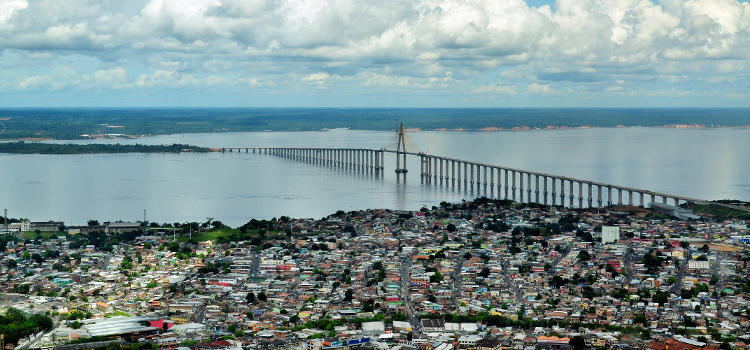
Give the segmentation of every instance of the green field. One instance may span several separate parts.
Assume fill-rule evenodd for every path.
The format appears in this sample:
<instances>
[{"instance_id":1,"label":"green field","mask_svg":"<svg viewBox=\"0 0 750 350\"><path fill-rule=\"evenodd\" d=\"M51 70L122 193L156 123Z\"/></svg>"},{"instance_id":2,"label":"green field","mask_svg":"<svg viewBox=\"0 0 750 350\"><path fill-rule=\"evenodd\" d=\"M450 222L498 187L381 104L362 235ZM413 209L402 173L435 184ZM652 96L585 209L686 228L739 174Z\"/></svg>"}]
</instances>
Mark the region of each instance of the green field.
<instances>
[{"instance_id":1,"label":"green field","mask_svg":"<svg viewBox=\"0 0 750 350\"><path fill-rule=\"evenodd\" d=\"M130 314L116 309L114 311L114 316L127 316L127 317L131 316Z\"/></svg>"},{"instance_id":2,"label":"green field","mask_svg":"<svg viewBox=\"0 0 750 350\"><path fill-rule=\"evenodd\" d=\"M717 204L697 204L693 203L693 204L688 205L688 208L698 215L704 214L713 215L715 219L721 221L730 219L735 218L739 219L746 220L750 219L750 212L721 205Z\"/></svg>"},{"instance_id":3,"label":"green field","mask_svg":"<svg viewBox=\"0 0 750 350\"><path fill-rule=\"evenodd\" d=\"M222 243L227 242L232 242L259 239L274 239L280 236L278 231L266 231L264 238L259 230L249 230L243 233L238 229L225 227L220 229L197 233L192 233L192 238L188 235L183 233L177 238L181 241L186 242L190 241L192 242L215 241Z\"/></svg>"},{"instance_id":4,"label":"green field","mask_svg":"<svg viewBox=\"0 0 750 350\"><path fill-rule=\"evenodd\" d=\"M27 240L35 240L37 239L46 240L59 235L66 235L66 233L59 231L42 231L38 233L34 231L21 232L21 233L17 235L20 238Z\"/></svg>"}]
</instances>

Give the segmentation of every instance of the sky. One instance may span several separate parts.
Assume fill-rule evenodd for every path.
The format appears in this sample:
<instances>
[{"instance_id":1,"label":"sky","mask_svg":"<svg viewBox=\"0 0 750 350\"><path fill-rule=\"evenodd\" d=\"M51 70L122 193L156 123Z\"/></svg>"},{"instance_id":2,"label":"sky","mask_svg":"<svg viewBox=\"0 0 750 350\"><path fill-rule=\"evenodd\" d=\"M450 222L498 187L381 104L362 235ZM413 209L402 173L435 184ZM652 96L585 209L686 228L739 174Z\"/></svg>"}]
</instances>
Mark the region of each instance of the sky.
<instances>
[{"instance_id":1,"label":"sky","mask_svg":"<svg viewBox=\"0 0 750 350\"><path fill-rule=\"evenodd\" d=\"M750 3L736 0L491 0L483 1L437 0L0 0L0 107L108 106L113 107L170 106L325 107L748 107L750 99Z\"/></svg>"}]
</instances>

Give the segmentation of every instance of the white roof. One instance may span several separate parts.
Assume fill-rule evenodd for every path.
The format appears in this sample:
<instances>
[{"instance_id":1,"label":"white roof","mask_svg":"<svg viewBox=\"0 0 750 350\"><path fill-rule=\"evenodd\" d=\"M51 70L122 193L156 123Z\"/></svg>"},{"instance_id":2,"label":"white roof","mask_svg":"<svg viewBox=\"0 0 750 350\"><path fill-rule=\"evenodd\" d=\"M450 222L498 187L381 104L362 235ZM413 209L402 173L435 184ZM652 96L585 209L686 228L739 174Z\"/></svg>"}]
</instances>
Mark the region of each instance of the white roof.
<instances>
[{"instance_id":1,"label":"white roof","mask_svg":"<svg viewBox=\"0 0 750 350\"><path fill-rule=\"evenodd\" d=\"M383 321L373 321L371 322L363 322L362 325L362 330L365 331L384 331L385 329L385 325Z\"/></svg>"}]
</instances>

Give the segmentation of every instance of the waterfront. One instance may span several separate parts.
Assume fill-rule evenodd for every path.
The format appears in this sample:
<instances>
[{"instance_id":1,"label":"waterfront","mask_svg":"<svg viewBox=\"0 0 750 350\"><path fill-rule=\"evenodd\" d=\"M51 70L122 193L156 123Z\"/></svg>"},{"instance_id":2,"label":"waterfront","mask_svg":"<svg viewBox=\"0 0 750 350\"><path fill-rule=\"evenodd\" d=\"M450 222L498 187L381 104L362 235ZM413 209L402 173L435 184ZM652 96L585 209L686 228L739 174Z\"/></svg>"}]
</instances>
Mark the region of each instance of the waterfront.
<instances>
[{"instance_id":1,"label":"waterfront","mask_svg":"<svg viewBox=\"0 0 750 350\"><path fill-rule=\"evenodd\" d=\"M371 208L412 209L475 197L478 193L419 183L419 162L410 157L408 180L397 183L393 170L395 160L387 155L383 177L375 177L372 173L325 167L251 153L220 153L198 154L0 155L0 204L10 210L10 216L42 220L55 219L78 225L90 218L132 220L140 219L144 208L154 220L171 222L215 218L232 225L239 225L251 218L267 218L284 215L299 217L321 217L335 211ZM645 189L708 199L731 198L750 201L750 129L595 128L591 129L539 130L520 132L416 132L408 134L410 150ZM395 148L394 133L337 129L328 131L189 134L153 136L135 140L106 140L101 142L160 144L183 143L209 147L280 146Z\"/></svg>"}]
</instances>

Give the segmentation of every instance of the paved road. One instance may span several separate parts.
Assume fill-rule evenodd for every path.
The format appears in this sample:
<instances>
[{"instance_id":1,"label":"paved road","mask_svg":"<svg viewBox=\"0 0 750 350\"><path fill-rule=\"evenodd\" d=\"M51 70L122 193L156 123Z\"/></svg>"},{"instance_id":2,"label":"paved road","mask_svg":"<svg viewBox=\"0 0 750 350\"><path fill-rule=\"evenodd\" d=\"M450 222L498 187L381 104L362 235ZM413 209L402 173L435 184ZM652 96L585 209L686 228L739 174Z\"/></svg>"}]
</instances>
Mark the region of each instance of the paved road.
<instances>
[{"instance_id":1,"label":"paved road","mask_svg":"<svg viewBox=\"0 0 750 350\"><path fill-rule=\"evenodd\" d=\"M629 285L633 278L633 273L631 263L632 263L633 245L632 241L628 243L627 248L623 257L623 263L625 271L625 285Z\"/></svg>"},{"instance_id":2,"label":"paved road","mask_svg":"<svg viewBox=\"0 0 750 350\"><path fill-rule=\"evenodd\" d=\"M722 292L725 277L722 273L721 266L720 267L722 256L721 252L717 252L716 260L712 269L712 276L717 276L718 280L715 286L715 294L714 298L717 306L717 318L720 319L723 317L723 314L721 306L721 290Z\"/></svg>"},{"instance_id":3,"label":"paved road","mask_svg":"<svg viewBox=\"0 0 750 350\"><path fill-rule=\"evenodd\" d=\"M680 290L682 287L682 281L690 259L690 253L688 252L685 256L685 258L679 268L677 273L675 277L675 283L670 287L670 292L674 294L679 294Z\"/></svg>"},{"instance_id":4,"label":"paved road","mask_svg":"<svg viewBox=\"0 0 750 350\"><path fill-rule=\"evenodd\" d=\"M568 256L571 250L570 247L566 247L568 248L560 254L558 256L551 264L551 267L547 272L550 277L553 277L556 273L557 272L556 268L560 262Z\"/></svg>"},{"instance_id":5,"label":"paved road","mask_svg":"<svg viewBox=\"0 0 750 350\"><path fill-rule=\"evenodd\" d=\"M522 293L520 289L516 283L510 279L509 265L508 267L509 263L507 260L502 262L502 275L505 283L509 288L516 299L517 303L522 303L523 299Z\"/></svg>"},{"instance_id":6,"label":"paved road","mask_svg":"<svg viewBox=\"0 0 750 350\"><path fill-rule=\"evenodd\" d=\"M412 329L415 334L422 334L421 323L417 317L410 299L409 287L410 277L412 266L412 257L409 255L405 255L402 259L400 270L401 273L400 277L402 298L407 311L407 316L408 320L412 326Z\"/></svg>"},{"instance_id":7,"label":"paved road","mask_svg":"<svg viewBox=\"0 0 750 350\"><path fill-rule=\"evenodd\" d=\"M451 300L450 307L453 311L457 309L457 298L460 293L462 288L461 271L463 267L464 260L463 256L464 252L462 248L459 252L453 274L454 283L453 284L453 291L451 296Z\"/></svg>"}]
</instances>

